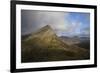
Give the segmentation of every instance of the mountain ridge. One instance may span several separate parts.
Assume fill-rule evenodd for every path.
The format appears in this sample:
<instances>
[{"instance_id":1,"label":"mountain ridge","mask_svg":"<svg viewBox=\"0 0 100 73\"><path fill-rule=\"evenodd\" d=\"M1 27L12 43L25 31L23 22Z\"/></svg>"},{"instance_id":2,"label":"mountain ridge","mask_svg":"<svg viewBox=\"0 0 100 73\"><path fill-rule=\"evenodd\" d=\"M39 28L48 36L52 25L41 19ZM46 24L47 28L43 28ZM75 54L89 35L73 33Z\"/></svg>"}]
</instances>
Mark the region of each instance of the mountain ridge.
<instances>
[{"instance_id":1,"label":"mountain ridge","mask_svg":"<svg viewBox=\"0 0 100 73\"><path fill-rule=\"evenodd\" d=\"M48 25L47 25L43 27L36 32L31 34L30 36L21 42L22 44L22 62L32 62L36 61L34 62L41 61L52 61L67 60L72 60L83 59L87 59L88 51L83 48L82 48L75 46L70 46L62 41L54 32L52 28Z\"/></svg>"}]
</instances>

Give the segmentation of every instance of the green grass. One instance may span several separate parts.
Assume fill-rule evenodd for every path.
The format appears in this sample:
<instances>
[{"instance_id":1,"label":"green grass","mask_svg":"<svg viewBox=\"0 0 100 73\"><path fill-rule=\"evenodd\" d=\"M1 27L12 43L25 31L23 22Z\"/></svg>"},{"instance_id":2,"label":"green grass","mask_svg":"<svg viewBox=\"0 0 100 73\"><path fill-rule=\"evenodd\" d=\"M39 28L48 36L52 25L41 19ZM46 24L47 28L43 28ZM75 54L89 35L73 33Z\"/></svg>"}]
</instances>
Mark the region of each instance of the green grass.
<instances>
[{"instance_id":1,"label":"green grass","mask_svg":"<svg viewBox=\"0 0 100 73\"><path fill-rule=\"evenodd\" d=\"M62 48L52 47L54 46L43 48L44 47L39 47L38 45L38 47L35 45L34 44L31 48L27 48L29 47L22 49L22 62L38 62L53 61L57 61L72 60L76 60L87 59L87 58L80 54L76 52L72 51L67 51Z\"/></svg>"},{"instance_id":2,"label":"green grass","mask_svg":"<svg viewBox=\"0 0 100 73\"><path fill-rule=\"evenodd\" d=\"M37 33L38 34L31 35L31 38L30 36L27 38L21 41L21 61L25 63L26 62L40 62L53 61L57 61L72 60L80 60L89 59L89 51L86 49L71 45L71 46L68 45L63 42L58 38L60 37L58 37L54 34L53 34L51 30L46 32L45 31Z\"/></svg>"}]
</instances>

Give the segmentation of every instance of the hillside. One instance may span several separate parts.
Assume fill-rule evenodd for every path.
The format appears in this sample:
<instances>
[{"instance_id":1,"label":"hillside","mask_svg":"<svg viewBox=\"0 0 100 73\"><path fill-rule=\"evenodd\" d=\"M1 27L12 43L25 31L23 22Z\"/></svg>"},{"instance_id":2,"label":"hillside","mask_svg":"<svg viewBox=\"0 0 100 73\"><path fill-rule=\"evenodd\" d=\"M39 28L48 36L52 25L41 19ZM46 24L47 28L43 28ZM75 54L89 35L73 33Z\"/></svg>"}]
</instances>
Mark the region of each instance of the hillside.
<instances>
[{"instance_id":1,"label":"hillside","mask_svg":"<svg viewBox=\"0 0 100 73\"><path fill-rule=\"evenodd\" d=\"M45 26L37 31L38 32L33 33L23 40L21 41L22 49L21 53L22 57L22 60L20 61L25 62L37 62L52 61L56 61L71 60L76 60L89 59L89 51L86 49L75 46L71 46L66 43L63 42L55 33L52 28L48 25L46 26Z\"/></svg>"}]
</instances>

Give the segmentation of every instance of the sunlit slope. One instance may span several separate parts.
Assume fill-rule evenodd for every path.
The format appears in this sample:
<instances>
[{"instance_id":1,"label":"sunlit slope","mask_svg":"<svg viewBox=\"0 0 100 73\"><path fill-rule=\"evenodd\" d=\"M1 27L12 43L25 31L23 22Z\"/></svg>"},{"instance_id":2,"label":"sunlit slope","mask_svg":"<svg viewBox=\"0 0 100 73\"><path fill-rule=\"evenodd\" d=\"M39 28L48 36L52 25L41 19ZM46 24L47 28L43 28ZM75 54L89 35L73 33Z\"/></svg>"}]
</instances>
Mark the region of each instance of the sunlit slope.
<instances>
[{"instance_id":1,"label":"sunlit slope","mask_svg":"<svg viewBox=\"0 0 100 73\"><path fill-rule=\"evenodd\" d=\"M28 37L26 39L22 40L22 53L21 51L22 55L22 62L34 62L49 61L55 61L70 60L78 60L85 59L89 59L89 51L83 48L78 47L76 46L72 46L68 45L63 42L62 41L58 36L57 38L57 36L49 25L48 25L44 27L39 30L35 33L33 33Z\"/></svg>"}]
</instances>

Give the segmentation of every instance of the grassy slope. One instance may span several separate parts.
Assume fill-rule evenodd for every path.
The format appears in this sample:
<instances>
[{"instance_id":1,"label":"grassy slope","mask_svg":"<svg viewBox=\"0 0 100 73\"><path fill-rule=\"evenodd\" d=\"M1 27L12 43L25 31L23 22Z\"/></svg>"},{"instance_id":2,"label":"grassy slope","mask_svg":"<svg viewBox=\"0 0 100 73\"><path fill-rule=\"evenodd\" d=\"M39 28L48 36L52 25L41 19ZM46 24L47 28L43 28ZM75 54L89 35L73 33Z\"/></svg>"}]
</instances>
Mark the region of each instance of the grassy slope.
<instances>
[{"instance_id":1,"label":"grassy slope","mask_svg":"<svg viewBox=\"0 0 100 73\"><path fill-rule=\"evenodd\" d=\"M32 62L47 61L53 61L68 60L74 60L72 59L77 60L78 58L78 60L82 59L86 59L89 58L89 54L88 51L82 48L81 48L74 46L69 46L65 44L64 43L54 39L50 40L47 41L50 41L48 44L46 40L46 42L43 40L35 38L32 39L27 41L21 41L23 42L22 45L23 49L22 50L22 62Z\"/></svg>"},{"instance_id":2,"label":"grassy slope","mask_svg":"<svg viewBox=\"0 0 100 73\"><path fill-rule=\"evenodd\" d=\"M70 46L61 41L54 33L51 28L50 29L47 25L47 27L42 29L36 33L34 34L33 34L25 40L22 40L21 45L22 43L22 53L21 51L22 57L22 62L38 62L51 61L55 61L70 60L78 60L85 59L89 59L89 51L85 49L78 47L74 46Z\"/></svg>"}]
</instances>

